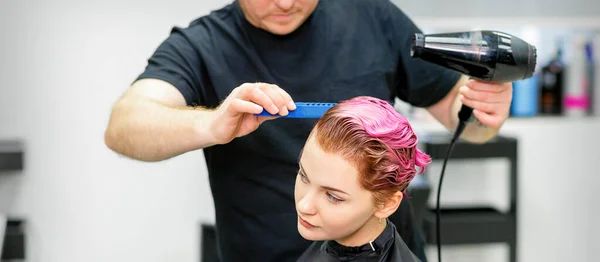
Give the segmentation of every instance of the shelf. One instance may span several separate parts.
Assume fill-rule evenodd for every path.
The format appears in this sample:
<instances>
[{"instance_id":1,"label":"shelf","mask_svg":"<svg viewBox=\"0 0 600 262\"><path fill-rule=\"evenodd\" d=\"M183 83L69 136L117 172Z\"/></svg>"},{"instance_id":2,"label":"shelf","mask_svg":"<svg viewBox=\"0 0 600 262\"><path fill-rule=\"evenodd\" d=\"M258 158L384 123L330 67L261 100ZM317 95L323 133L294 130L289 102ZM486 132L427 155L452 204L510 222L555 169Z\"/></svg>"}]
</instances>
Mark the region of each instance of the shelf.
<instances>
[{"instance_id":1,"label":"shelf","mask_svg":"<svg viewBox=\"0 0 600 262\"><path fill-rule=\"evenodd\" d=\"M0 171L8 171L23 170L23 146L21 142L14 140L0 140Z\"/></svg>"},{"instance_id":2,"label":"shelf","mask_svg":"<svg viewBox=\"0 0 600 262\"><path fill-rule=\"evenodd\" d=\"M517 144L517 139L501 136L496 136L486 143L482 144L469 143L462 140L457 141L454 147L451 157L453 159L467 159L490 158L511 157L516 156ZM443 133L422 134L420 142L426 147L424 149L434 160L439 159L445 159L452 135Z\"/></svg>"},{"instance_id":3,"label":"shelf","mask_svg":"<svg viewBox=\"0 0 600 262\"><path fill-rule=\"evenodd\" d=\"M529 132L536 132L545 128L554 129L563 127L584 128L591 130L595 130L600 128L600 116L573 117L559 116L538 116L534 117L512 117L506 120L500 130L501 135L506 134L514 135L516 133L520 133L527 129ZM430 133L439 133L452 134L443 125L436 121L413 118L409 118L412 127L419 137L420 142ZM531 128L536 128L532 131Z\"/></svg>"},{"instance_id":4,"label":"shelf","mask_svg":"<svg viewBox=\"0 0 600 262\"><path fill-rule=\"evenodd\" d=\"M442 241L442 245L451 245L481 243L488 243L511 242L515 241L515 215L510 213L504 214L490 208L471 208L467 209L442 209L440 222ZM436 229L436 215L435 210L429 210L424 217L424 227L426 234L425 238L428 244L437 244Z\"/></svg>"},{"instance_id":5,"label":"shelf","mask_svg":"<svg viewBox=\"0 0 600 262\"><path fill-rule=\"evenodd\" d=\"M509 174L510 196L510 209L508 213L503 213L489 207L447 208L441 207L440 221L441 239L441 245L481 244L492 243L508 243L510 250L509 261L514 262L517 256L517 222L516 218L517 202L517 154L518 142L516 138L499 135L482 144L477 144L459 140L454 146L454 150L448 159L473 159L496 158L508 158L510 162ZM420 144L425 152L431 156L433 160L439 161L445 159L453 135L448 132L426 132L421 135ZM427 207L422 209L420 219L426 242L430 244L437 244L436 210ZM425 178L428 172L426 170Z\"/></svg>"},{"instance_id":6,"label":"shelf","mask_svg":"<svg viewBox=\"0 0 600 262\"><path fill-rule=\"evenodd\" d=\"M7 221L2 248L2 260L21 259L25 259L25 222L21 220L12 220L10 219Z\"/></svg>"}]
</instances>

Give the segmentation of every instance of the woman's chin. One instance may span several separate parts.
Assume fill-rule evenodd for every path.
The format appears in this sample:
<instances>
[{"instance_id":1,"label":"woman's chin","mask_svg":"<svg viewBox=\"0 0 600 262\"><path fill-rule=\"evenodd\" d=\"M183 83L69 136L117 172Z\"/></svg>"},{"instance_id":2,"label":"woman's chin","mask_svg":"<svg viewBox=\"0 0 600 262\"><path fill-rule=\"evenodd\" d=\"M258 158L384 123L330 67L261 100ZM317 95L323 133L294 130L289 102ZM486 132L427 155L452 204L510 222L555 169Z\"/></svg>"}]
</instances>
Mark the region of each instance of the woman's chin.
<instances>
[{"instance_id":1,"label":"woman's chin","mask_svg":"<svg viewBox=\"0 0 600 262\"><path fill-rule=\"evenodd\" d=\"M298 231L301 236L305 239L311 241L321 241L326 240L326 237L316 232L312 232L307 230L302 225L298 225Z\"/></svg>"}]
</instances>

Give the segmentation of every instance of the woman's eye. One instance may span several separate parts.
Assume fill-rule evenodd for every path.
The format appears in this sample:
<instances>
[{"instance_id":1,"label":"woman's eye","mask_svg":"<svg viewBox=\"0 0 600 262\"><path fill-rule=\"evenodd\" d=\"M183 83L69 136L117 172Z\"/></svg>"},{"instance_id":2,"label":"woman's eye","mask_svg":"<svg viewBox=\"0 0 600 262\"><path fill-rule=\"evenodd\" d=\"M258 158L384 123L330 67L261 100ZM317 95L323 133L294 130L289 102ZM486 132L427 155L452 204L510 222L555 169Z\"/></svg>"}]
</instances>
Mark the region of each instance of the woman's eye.
<instances>
[{"instance_id":1,"label":"woman's eye","mask_svg":"<svg viewBox=\"0 0 600 262\"><path fill-rule=\"evenodd\" d=\"M327 193L328 198L331 202L336 203L341 202L342 200L336 197L330 193Z\"/></svg>"},{"instance_id":2,"label":"woman's eye","mask_svg":"<svg viewBox=\"0 0 600 262\"><path fill-rule=\"evenodd\" d=\"M308 182L308 180L304 174L300 173L299 174L299 175L302 181L306 183Z\"/></svg>"}]
</instances>

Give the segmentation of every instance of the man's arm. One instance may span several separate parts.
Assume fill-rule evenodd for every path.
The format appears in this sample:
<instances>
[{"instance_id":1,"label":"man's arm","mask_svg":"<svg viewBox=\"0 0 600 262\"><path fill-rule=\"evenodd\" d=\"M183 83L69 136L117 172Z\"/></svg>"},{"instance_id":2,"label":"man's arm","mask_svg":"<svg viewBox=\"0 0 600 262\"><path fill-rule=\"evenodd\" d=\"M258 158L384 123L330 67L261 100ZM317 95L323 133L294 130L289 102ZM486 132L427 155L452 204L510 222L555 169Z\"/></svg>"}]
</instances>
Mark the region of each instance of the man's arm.
<instances>
[{"instance_id":1,"label":"man's arm","mask_svg":"<svg viewBox=\"0 0 600 262\"><path fill-rule=\"evenodd\" d=\"M211 118L211 111L206 109L186 107L185 99L179 91L172 85L164 81L155 79L143 79L135 82L123 96L114 105L105 134L105 143L111 150L131 158L144 161L158 161L167 159L189 151L200 149L214 144L214 139L209 130Z\"/></svg>"},{"instance_id":2,"label":"man's arm","mask_svg":"<svg viewBox=\"0 0 600 262\"><path fill-rule=\"evenodd\" d=\"M260 113L265 110L272 114L288 115L288 109L295 110L295 105L290 95L278 86L264 83L248 83L235 88L225 100L214 110L195 107L188 107L180 91L174 86L162 80L152 79L143 79L135 82L114 107L105 134L105 143L111 150L134 159L145 161L161 161L189 151L195 150L218 144L225 144L238 137L244 136L256 130L263 122L278 117L259 117L252 115Z\"/></svg>"},{"instance_id":3,"label":"man's arm","mask_svg":"<svg viewBox=\"0 0 600 262\"><path fill-rule=\"evenodd\" d=\"M475 109L474 113L476 120L466 126L461 138L474 143L485 143L498 134L500 128L508 115L512 90L511 88L504 89L508 84L501 85L497 84L491 85L487 84L475 83L479 89L474 91L472 88L466 88L467 99L464 103L469 106ZM444 98L435 104L426 108L432 116L445 126L449 130L454 131L458 123L458 113L463 103L461 98L465 97L458 91L468 85L468 77L462 76L456 84ZM488 115L482 110L489 111L490 108L484 105L480 100L485 100L496 99L497 96L505 99L497 99L496 111ZM487 91L498 91L496 92L483 92L478 90L482 88L492 87ZM482 123L481 119L485 119L485 124ZM508 104L500 103L508 101Z\"/></svg>"},{"instance_id":4,"label":"man's arm","mask_svg":"<svg viewBox=\"0 0 600 262\"><path fill-rule=\"evenodd\" d=\"M174 27L167 38L162 42L149 58L146 68L120 99L114 104L105 134L105 144L112 150L118 153L131 158L144 161L158 161L167 159L189 151L203 148L214 144L212 135L209 131L212 112L207 109L192 107L190 105L205 105L205 100L203 82L205 76L203 72L204 64L193 45L204 40L201 27L190 27L184 28Z\"/></svg>"}]
</instances>

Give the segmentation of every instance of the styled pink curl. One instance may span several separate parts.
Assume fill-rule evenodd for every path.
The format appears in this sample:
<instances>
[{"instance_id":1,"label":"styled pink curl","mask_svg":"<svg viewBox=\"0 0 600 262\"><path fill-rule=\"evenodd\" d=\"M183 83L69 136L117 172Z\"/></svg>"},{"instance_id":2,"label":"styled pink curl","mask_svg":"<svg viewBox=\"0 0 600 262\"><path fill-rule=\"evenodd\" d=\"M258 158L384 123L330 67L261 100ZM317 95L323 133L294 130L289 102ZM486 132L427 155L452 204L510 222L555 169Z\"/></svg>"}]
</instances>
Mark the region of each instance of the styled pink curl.
<instances>
[{"instance_id":1,"label":"styled pink curl","mask_svg":"<svg viewBox=\"0 0 600 262\"><path fill-rule=\"evenodd\" d=\"M316 140L322 149L327 152L340 154L355 166L359 172L359 182L363 188L373 192L376 204L381 203L398 191L405 192L408 185L417 173L417 167L421 169L418 173L422 173L431 162L430 156L417 149L418 139L407 119L399 113L386 101L377 98L365 96L360 96L352 99L346 100L329 109L317 123L311 135L316 135Z\"/></svg>"}]
</instances>

